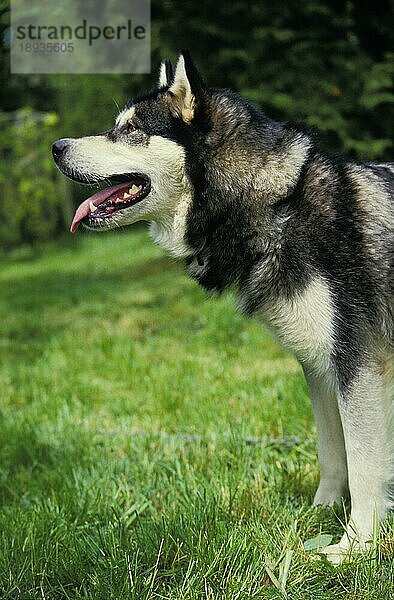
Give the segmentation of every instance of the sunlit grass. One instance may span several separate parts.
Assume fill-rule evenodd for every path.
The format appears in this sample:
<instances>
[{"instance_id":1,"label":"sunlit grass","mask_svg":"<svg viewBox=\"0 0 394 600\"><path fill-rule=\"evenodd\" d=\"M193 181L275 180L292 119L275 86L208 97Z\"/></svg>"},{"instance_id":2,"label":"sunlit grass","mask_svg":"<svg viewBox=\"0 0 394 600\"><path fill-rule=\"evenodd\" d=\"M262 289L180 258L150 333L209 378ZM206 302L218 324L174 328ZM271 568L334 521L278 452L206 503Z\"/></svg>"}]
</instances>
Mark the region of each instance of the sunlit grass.
<instances>
[{"instance_id":1,"label":"sunlit grass","mask_svg":"<svg viewBox=\"0 0 394 600\"><path fill-rule=\"evenodd\" d=\"M318 478L314 425L302 373L295 360L283 352L260 325L237 314L231 296L211 300L150 242L143 229L111 235L92 236L85 233L69 242L45 246L36 255L27 253L3 258L0 275L1 427L0 438L0 598L101 598L105 599L146 598L283 598L389 598L392 590L393 529L386 525L377 557L359 557L336 570L317 555L303 551L302 541L323 532L339 537L340 525L332 511L309 508Z\"/></svg>"}]
</instances>

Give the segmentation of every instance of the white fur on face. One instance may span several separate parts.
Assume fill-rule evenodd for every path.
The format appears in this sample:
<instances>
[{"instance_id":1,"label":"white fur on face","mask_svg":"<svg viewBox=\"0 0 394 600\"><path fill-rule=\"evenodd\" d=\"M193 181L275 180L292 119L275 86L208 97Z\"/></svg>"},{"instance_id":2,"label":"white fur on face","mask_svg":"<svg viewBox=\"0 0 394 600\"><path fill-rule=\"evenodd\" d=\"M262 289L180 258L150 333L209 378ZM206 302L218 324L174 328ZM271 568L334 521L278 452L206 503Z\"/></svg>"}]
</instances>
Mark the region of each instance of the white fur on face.
<instances>
[{"instance_id":1,"label":"white fur on face","mask_svg":"<svg viewBox=\"0 0 394 600\"><path fill-rule=\"evenodd\" d=\"M113 143L104 136L90 136L69 141L70 147L66 166L82 177L86 176L99 181L117 174L140 173L148 176L151 181L151 190L148 196L137 204L116 212L103 229L109 229L134 223L141 220L145 220L154 222L151 232L154 239L174 256L183 257L192 254L184 241L187 214L192 199L190 183L185 170L185 156L183 148L175 142L159 136L151 136L146 144L133 145L120 142ZM121 119L131 118L126 112Z\"/></svg>"}]
</instances>

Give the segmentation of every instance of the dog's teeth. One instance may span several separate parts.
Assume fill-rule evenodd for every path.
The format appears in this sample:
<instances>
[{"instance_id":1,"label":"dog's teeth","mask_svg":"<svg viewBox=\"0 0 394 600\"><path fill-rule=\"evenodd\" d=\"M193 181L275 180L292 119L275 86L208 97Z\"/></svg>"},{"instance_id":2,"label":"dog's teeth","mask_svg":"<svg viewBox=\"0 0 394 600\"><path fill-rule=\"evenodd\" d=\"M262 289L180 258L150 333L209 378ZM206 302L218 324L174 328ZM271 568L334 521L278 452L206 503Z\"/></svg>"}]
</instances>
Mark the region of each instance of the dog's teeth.
<instances>
[{"instance_id":1,"label":"dog's teeth","mask_svg":"<svg viewBox=\"0 0 394 600\"><path fill-rule=\"evenodd\" d=\"M134 195L140 191L142 187L143 186L136 186L134 183L133 186L129 189L129 193L130 195Z\"/></svg>"},{"instance_id":2,"label":"dog's teeth","mask_svg":"<svg viewBox=\"0 0 394 600\"><path fill-rule=\"evenodd\" d=\"M130 198L131 194L130 194L126 192L123 194L123 198L125 199Z\"/></svg>"},{"instance_id":3,"label":"dog's teeth","mask_svg":"<svg viewBox=\"0 0 394 600\"><path fill-rule=\"evenodd\" d=\"M94 212L98 209L97 208L93 203L91 200L89 205L90 209L90 212Z\"/></svg>"},{"instance_id":4,"label":"dog's teeth","mask_svg":"<svg viewBox=\"0 0 394 600\"><path fill-rule=\"evenodd\" d=\"M115 203L119 203L123 202L123 198L116 197L118 198L115 199Z\"/></svg>"}]
</instances>

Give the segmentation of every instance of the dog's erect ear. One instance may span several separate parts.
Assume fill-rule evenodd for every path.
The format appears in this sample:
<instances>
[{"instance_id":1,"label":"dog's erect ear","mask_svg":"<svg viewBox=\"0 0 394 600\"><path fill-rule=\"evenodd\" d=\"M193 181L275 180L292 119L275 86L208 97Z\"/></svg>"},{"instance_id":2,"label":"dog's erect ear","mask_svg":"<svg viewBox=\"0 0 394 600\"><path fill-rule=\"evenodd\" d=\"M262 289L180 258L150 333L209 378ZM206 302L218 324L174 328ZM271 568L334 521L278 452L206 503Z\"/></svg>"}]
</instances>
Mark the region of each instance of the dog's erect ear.
<instances>
[{"instance_id":1,"label":"dog's erect ear","mask_svg":"<svg viewBox=\"0 0 394 600\"><path fill-rule=\"evenodd\" d=\"M170 60L166 59L167 60L162 61L160 68L159 81L159 88L164 87L170 86L172 84L174 77L174 69L172 64Z\"/></svg>"},{"instance_id":2,"label":"dog's erect ear","mask_svg":"<svg viewBox=\"0 0 394 600\"><path fill-rule=\"evenodd\" d=\"M179 57L176 67L173 81L168 91L169 97L169 103L171 111L174 115L181 118L185 123L189 123L194 119L196 104L203 95L204 85L192 61L188 51L183 50Z\"/></svg>"}]
</instances>

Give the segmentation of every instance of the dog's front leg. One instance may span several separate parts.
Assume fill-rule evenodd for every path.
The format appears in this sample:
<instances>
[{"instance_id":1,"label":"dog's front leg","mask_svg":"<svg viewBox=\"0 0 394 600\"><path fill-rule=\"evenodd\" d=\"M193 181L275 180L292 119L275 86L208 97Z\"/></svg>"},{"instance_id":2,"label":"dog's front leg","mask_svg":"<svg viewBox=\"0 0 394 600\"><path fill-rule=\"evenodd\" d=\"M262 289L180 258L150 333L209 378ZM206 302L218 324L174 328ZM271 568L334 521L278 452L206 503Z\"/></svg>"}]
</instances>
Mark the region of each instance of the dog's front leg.
<instances>
[{"instance_id":1,"label":"dog's front leg","mask_svg":"<svg viewBox=\"0 0 394 600\"><path fill-rule=\"evenodd\" d=\"M318 374L314 373L304 366L304 371L313 408L318 436L318 452L320 471L320 483L314 498L314 506L321 505L332 506L336 503L340 505L342 498L348 497L348 479L345 443L335 387L332 380L328 374Z\"/></svg>"},{"instance_id":2,"label":"dog's front leg","mask_svg":"<svg viewBox=\"0 0 394 600\"><path fill-rule=\"evenodd\" d=\"M368 548L368 543L373 536L374 524L378 524L385 516L389 505L387 488L390 476L390 423L387 404L385 398L384 381L377 365L371 363L362 368L352 382L339 395L339 407L343 428L347 457L349 484L351 499L351 513L346 532L338 544L327 547L324 551L332 562L339 563L350 550L362 550Z\"/></svg>"}]
</instances>

